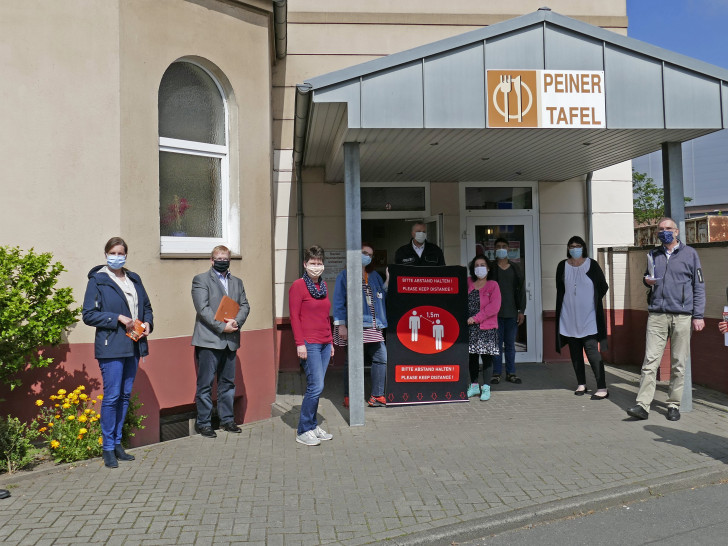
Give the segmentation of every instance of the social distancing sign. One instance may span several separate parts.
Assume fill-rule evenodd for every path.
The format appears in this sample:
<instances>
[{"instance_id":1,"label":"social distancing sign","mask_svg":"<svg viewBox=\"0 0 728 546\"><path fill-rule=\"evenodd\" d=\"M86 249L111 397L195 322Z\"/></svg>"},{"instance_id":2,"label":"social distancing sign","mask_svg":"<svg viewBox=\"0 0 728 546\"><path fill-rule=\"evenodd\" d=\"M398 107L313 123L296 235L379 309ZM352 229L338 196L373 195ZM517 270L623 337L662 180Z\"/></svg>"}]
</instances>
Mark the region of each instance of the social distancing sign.
<instances>
[{"instance_id":1,"label":"social distancing sign","mask_svg":"<svg viewBox=\"0 0 728 546\"><path fill-rule=\"evenodd\" d=\"M467 401L468 373L467 284L466 269L460 266L424 267L389 265L390 280L387 298L387 311L389 327L387 333L388 370L385 396L389 405Z\"/></svg>"}]
</instances>

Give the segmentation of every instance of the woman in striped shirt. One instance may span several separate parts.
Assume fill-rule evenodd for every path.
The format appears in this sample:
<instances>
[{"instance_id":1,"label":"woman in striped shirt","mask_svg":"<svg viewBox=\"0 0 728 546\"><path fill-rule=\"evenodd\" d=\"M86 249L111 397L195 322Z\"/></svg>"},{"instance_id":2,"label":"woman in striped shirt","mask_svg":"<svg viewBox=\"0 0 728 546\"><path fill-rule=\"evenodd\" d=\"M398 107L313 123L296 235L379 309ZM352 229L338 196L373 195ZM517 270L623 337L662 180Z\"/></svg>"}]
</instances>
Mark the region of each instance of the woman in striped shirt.
<instances>
[{"instance_id":1,"label":"woman in striped shirt","mask_svg":"<svg viewBox=\"0 0 728 546\"><path fill-rule=\"evenodd\" d=\"M388 278L386 283L374 269L372 259L374 251L372 246L367 243L362 243L362 287L363 309L363 331L364 353L365 360L371 361L371 367L372 387L368 405L374 407L386 406L384 393L386 377L387 353L382 330L387 327L385 302ZM348 335L347 324L347 276L345 269L337 276L334 297L334 345L346 347ZM348 372L345 381L345 394L344 405L348 407Z\"/></svg>"}]
</instances>

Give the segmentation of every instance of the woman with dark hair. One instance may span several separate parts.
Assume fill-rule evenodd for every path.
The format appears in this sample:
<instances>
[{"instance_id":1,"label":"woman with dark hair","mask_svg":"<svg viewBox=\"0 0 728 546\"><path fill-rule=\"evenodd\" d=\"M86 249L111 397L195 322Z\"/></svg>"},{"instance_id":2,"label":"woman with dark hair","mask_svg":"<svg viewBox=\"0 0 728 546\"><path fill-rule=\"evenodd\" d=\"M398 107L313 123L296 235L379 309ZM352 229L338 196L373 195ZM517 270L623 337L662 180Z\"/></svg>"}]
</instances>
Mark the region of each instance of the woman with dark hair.
<instances>
[{"instance_id":1,"label":"woman with dark hair","mask_svg":"<svg viewBox=\"0 0 728 546\"><path fill-rule=\"evenodd\" d=\"M371 361L371 393L367 404L372 407L381 407L386 405L384 393L386 377L387 353L382 330L387 327L385 299L386 299L386 283L374 269L372 262L374 251L371 244L364 242L362 248L363 345L365 360ZM333 336L335 345L346 348L348 339L347 316L347 272L345 268L337 277L333 304L334 332ZM347 358L344 381L344 406L348 408L348 350L344 348Z\"/></svg>"},{"instance_id":2,"label":"woman with dark hair","mask_svg":"<svg viewBox=\"0 0 728 546\"><path fill-rule=\"evenodd\" d=\"M101 420L103 459L106 467L118 468L118 460L126 461L134 460L134 456L126 453L121 444L122 430L137 369L139 358L148 355L147 337L153 329L153 315L150 301L139 276L125 268L128 246L121 237L112 237L105 246L106 265L95 266L89 273L82 314L84 324L96 327L95 344L95 356L99 363L103 384L103 397L100 416Z\"/></svg>"},{"instance_id":3,"label":"woman with dark hair","mask_svg":"<svg viewBox=\"0 0 728 546\"><path fill-rule=\"evenodd\" d=\"M307 386L301 406L299 423L295 441L310 446L315 446L326 440L330 440L334 437L322 429L318 424L316 418L320 395L324 387L324 378L330 360L334 354L333 341L329 317L330 306L326 283L321 277L324 270L324 249L315 245L305 250L303 263L304 271L302 278L295 280L289 290L289 304L290 318L298 357L306 374Z\"/></svg>"},{"instance_id":4,"label":"woman with dark hair","mask_svg":"<svg viewBox=\"0 0 728 546\"><path fill-rule=\"evenodd\" d=\"M501 303L501 295L497 281L487 280L488 268L488 261L484 255L478 253L469 265L470 275L468 279L468 318L467 323L469 327L469 368L471 384L467 391L468 398L479 395L482 402L490 399L490 387L486 379L481 387L479 383L479 360L482 359L484 380L487 376L487 371L492 363L492 355L499 355L498 336L498 314Z\"/></svg>"},{"instance_id":5,"label":"woman with dark hair","mask_svg":"<svg viewBox=\"0 0 728 546\"><path fill-rule=\"evenodd\" d=\"M557 267L556 274L557 297L556 302L556 350L560 353L563 346L568 345L578 385L574 394L582 396L587 392L584 360L583 355L585 351L597 382L597 391L592 395L591 400L602 400L608 398L604 366L599 349L600 343L602 350L606 349L606 324L602 301L609 288L602 270L596 261L589 258L586 242L580 236L572 236L567 243L567 259L560 262Z\"/></svg>"}]
</instances>

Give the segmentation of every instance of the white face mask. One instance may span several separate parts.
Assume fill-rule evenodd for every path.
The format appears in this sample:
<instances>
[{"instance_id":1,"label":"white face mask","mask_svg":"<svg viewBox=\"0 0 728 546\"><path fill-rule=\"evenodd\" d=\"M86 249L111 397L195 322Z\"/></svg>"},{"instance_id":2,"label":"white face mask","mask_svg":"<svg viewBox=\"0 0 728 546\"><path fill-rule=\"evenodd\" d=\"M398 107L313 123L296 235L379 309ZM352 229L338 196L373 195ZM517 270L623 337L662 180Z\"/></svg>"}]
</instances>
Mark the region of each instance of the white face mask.
<instances>
[{"instance_id":1,"label":"white face mask","mask_svg":"<svg viewBox=\"0 0 728 546\"><path fill-rule=\"evenodd\" d=\"M479 266L474 268L474 272L476 276L480 279L484 278L486 277L488 272L488 268L484 266Z\"/></svg>"},{"instance_id":2,"label":"white face mask","mask_svg":"<svg viewBox=\"0 0 728 546\"><path fill-rule=\"evenodd\" d=\"M419 244L421 244L425 242L426 238L426 233L424 232L415 232L414 236L414 240Z\"/></svg>"},{"instance_id":3,"label":"white face mask","mask_svg":"<svg viewBox=\"0 0 728 546\"><path fill-rule=\"evenodd\" d=\"M325 268L324 265L315 265L311 264L313 265L308 265L305 267L310 277L319 277L323 272Z\"/></svg>"}]
</instances>

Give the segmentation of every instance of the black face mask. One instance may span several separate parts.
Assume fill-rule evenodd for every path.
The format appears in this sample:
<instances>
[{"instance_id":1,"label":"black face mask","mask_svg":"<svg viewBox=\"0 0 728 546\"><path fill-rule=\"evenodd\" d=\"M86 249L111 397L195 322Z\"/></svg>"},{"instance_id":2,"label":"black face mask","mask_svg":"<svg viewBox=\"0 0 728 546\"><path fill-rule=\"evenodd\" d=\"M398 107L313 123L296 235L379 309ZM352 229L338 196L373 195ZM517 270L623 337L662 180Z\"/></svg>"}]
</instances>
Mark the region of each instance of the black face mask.
<instances>
[{"instance_id":1,"label":"black face mask","mask_svg":"<svg viewBox=\"0 0 728 546\"><path fill-rule=\"evenodd\" d=\"M226 272L229 268L230 264L230 260L214 260L213 263L213 268L217 271L221 273L222 273Z\"/></svg>"}]
</instances>

